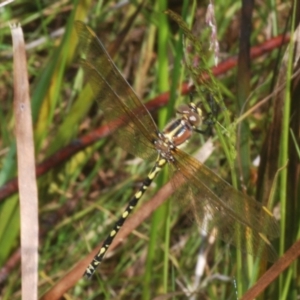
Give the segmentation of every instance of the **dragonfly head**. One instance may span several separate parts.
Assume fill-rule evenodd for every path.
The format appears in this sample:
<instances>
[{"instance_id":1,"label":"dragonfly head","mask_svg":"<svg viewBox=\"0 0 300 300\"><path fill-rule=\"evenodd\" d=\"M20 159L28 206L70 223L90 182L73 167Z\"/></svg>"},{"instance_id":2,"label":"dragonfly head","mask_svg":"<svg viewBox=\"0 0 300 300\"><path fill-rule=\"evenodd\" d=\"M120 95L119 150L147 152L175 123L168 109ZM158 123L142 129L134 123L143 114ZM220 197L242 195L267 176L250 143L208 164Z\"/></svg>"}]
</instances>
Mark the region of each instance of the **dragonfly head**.
<instances>
[{"instance_id":1,"label":"dragonfly head","mask_svg":"<svg viewBox=\"0 0 300 300\"><path fill-rule=\"evenodd\" d=\"M186 120L191 126L193 128L197 127L202 125L203 119L203 111L200 105L202 103L196 104L192 102L191 103L182 105L177 108L177 112L180 116L181 114L182 119Z\"/></svg>"}]
</instances>

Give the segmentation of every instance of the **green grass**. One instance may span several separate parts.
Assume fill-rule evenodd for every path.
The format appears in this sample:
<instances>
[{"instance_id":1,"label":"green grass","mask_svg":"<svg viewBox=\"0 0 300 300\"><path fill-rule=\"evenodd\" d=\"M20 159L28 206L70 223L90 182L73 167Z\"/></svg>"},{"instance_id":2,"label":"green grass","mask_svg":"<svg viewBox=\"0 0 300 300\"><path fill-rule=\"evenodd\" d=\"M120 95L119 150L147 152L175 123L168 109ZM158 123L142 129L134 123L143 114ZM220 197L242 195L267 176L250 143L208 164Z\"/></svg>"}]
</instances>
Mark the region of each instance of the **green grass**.
<instances>
[{"instance_id":1,"label":"green grass","mask_svg":"<svg viewBox=\"0 0 300 300\"><path fill-rule=\"evenodd\" d=\"M178 96L178 83L189 79L191 75L182 63L182 38L179 26L161 12L167 8L177 11L189 25L197 20L203 28L206 8L191 0L177 6L159 1L147 2L134 19L130 20L140 2L133 1L122 7L115 7L117 1L77 1L64 3L49 1L37 1L29 7L28 2L11 3L3 9L0 24L1 56L0 77L1 161L0 180L1 186L17 175L14 132L11 39L7 23L13 20L22 23L27 44L45 37L39 45L27 51L28 69L30 80L37 164L72 142L75 147L79 137L96 130L102 123L102 118L78 63L79 57L76 51L77 39L74 29L74 20L83 20L93 28L107 49L116 44L113 60L145 103L165 91L170 91L170 100L168 106L158 108L152 114L161 129L174 114L176 105L190 100L188 96ZM268 205L271 210L276 206L281 208L281 237L272 243L281 256L299 237L299 171L299 124L300 114L297 95L290 89L292 73L292 55L288 51L288 60L283 60L285 45L281 52L273 51L260 58L251 61L251 69L244 72L235 68L216 79L226 109L219 112L213 140L215 148L206 165L236 187ZM39 296L54 286L82 259L105 238L133 194L152 166L150 162L142 162L124 152L110 135L70 156L62 164L51 167L49 171L38 179L40 220ZM189 220L191 213L170 199L116 248L109 252L92 281L80 280L66 291L65 299L150 299L163 294L168 299L188 299L186 290L193 291L197 256L202 243L197 225ZM209 250L206 266L194 299L236 299L236 294L242 296L259 278L266 268L256 260L217 240ZM221 61L238 53L240 29L240 1L214 1ZM251 45L258 45L273 36L282 33L290 3L269 1L254 9ZM19 218L18 199L16 194L0 200L0 267L5 265L19 247ZM261 299L297 299L299 295L299 265L294 263L273 282ZM20 263L15 259L6 280L0 284L0 299L21 299ZM148 190L142 201L148 201L169 178L164 173ZM249 110L273 92L273 98L248 115ZM209 45L209 36L205 30L199 38L206 50ZM187 147L192 155L200 145L196 137ZM274 83L283 84L286 79L288 83L285 92L279 93ZM235 143L241 143L241 131L248 151L240 151ZM58 37L52 39L51 34L62 27L65 31ZM260 155L260 168L254 167L252 161ZM242 118L247 130L238 131ZM212 67L213 58L207 57L208 67ZM245 103L242 112L239 102ZM120 41L121 34L125 34L125 39ZM123 30L129 23L130 29ZM271 155L280 154L276 159Z\"/></svg>"}]
</instances>

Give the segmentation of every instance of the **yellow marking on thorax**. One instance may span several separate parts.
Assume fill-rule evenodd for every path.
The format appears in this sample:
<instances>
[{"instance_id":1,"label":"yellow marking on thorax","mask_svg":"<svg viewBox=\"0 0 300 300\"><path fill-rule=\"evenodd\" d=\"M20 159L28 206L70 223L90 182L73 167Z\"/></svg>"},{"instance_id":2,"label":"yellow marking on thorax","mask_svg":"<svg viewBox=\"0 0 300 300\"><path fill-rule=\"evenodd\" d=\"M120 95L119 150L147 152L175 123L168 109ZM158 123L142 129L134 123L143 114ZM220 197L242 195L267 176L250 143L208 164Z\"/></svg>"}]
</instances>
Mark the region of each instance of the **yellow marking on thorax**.
<instances>
[{"instance_id":1,"label":"yellow marking on thorax","mask_svg":"<svg viewBox=\"0 0 300 300\"><path fill-rule=\"evenodd\" d=\"M169 141L173 141L172 140L176 133L178 127L176 127L173 131L165 133L164 134L164 135Z\"/></svg>"},{"instance_id":2,"label":"yellow marking on thorax","mask_svg":"<svg viewBox=\"0 0 300 300\"><path fill-rule=\"evenodd\" d=\"M184 125L181 120L180 124L171 131L169 132L164 132L164 136L170 141L172 142L173 139L176 135L178 131L178 129L182 127L183 125L184 127Z\"/></svg>"}]
</instances>

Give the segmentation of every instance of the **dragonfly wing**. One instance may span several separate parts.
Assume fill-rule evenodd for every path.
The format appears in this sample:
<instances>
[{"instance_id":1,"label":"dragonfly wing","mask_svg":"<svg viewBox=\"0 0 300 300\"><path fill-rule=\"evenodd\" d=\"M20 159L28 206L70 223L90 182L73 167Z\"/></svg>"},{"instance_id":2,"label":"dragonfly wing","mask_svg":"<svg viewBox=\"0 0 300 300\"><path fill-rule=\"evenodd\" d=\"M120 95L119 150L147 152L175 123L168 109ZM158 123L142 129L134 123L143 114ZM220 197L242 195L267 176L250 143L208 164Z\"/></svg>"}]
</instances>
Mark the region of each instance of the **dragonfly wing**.
<instances>
[{"instance_id":1,"label":"dragonfly wing","mask_svg":"<svg viewBox=\"0 0 300 300\"><path fill-rule=\"evenodd\" d=\"M81 48L81 52L85 57L81 62L97 100L111 131L114 131L114 136L119 145L128 152L143 158L148 158L153 156L156 152L153 142L155 141L158 129L149 112L119 71L109 56L101 42L90 28L80 21L76 21L76 28L79 38L79 43Z\"/></svg>"},{"instance_id":2,"label":"dragonfly wing","mask_svg":"<svg viewBox=\"0 0 300 300\"><path fill-rule=\"evenodd\" d=\"M192 208L196 222L208 233L212 233L215 228L217 229L217 235L226 242L232 244L243 251L251 254L260 256L264 259L271 261L277 260L277 255L267 237L274 238L279 235L279 231L277 223L273 216L258 202L236 190L207 167L191 156L176 148L174 152L175 163L174 161L175 174L174 179L176 186L176 191L174 197L188 201Z\"/></svg>"}]
</instances>

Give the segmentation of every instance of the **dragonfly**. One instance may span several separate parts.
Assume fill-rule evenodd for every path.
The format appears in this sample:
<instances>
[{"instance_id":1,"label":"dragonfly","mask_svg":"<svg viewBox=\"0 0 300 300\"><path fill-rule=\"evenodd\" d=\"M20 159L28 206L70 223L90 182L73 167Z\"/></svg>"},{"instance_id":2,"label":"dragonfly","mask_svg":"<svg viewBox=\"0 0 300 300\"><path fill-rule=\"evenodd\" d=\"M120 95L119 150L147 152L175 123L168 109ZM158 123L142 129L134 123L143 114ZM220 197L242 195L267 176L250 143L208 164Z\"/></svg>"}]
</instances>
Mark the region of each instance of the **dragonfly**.
<instances>
[{"instance_id":1,"label":"dragonfly","mask_svg":"<svg viewBox=\"0 0 300 300\"><path fill-rule=\"evenodd\" d=\"M84 58L80 61L105 119L115 139L124 150L138 157L155 160L154 164L148 175L130 201L92 261L87 268L84 274L85 278L91 278L102 261L116 235L147 189L155 178L164 167L168 165L172 175L171 179L173 186L173 201L191 205L195 222L208 233L213 233L217 227L217 234L222 240L235 246L245 252L269 261L277 260L277 255L269 239L278 237L279 233L277 222L271 212L264 206L252 198L234 188L214 172L196 159L179 148L183 144L195 133L204 133L203 125L211 123L206 118L200 102L196 104L192 102L180 106L177 110L179 117L174 119L160 132L150 113L120 72L92 29L80 21L76 21L76 29L79 39L80 50Z\"/></svg>"}]
</instances>

